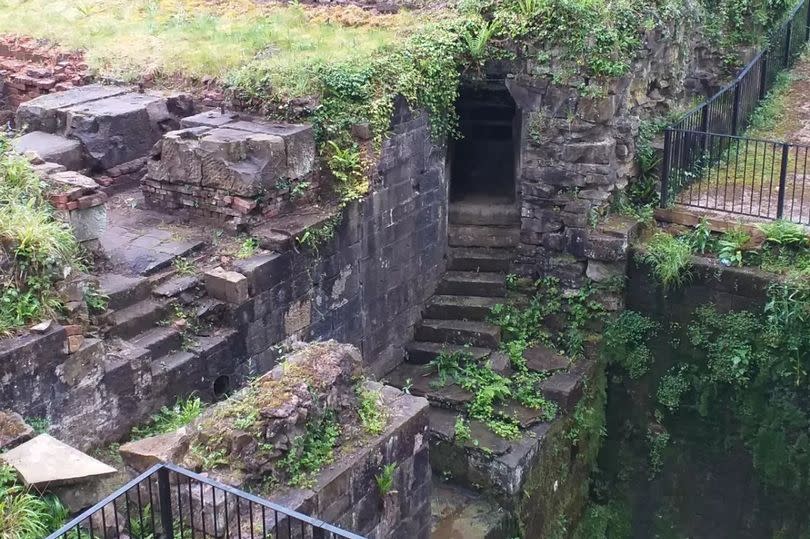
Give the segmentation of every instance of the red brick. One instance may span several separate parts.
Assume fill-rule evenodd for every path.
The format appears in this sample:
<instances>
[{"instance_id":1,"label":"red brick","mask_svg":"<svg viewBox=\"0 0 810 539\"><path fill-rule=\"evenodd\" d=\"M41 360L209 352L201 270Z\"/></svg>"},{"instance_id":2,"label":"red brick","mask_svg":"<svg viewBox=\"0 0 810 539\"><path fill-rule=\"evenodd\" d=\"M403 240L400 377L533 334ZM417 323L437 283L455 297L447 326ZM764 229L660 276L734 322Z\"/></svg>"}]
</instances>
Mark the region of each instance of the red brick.
<instances>
[{"instance_id":1,"label":"red brick","mask_svg":"<svg viewBox=\"0 0 810 539\"><path fill-rule=\"evenodd\" d=\"M68 193L53 193L48 195L48 198L51 203L55 205L63 204L63 205L68 203Z\"/></svg>"},{"instance_id":2,"label":"red brick","mask_svg":"<svg viewBox=\"0 0 810 539\"><path fill-rule=\"evenodd\" d=\"M257 206L257 201L240 197L233 197L231 205L232 208L243 214L247 214L253 211Z\"/></svg>"},{"instance_id":3,"label":"red brick","mask_svg":"<svg viewBox=\"0 0 810 539\"><path fill-rule=\"evenodd\" d=\"M85 209L103 204L107 198L104 193L96 193L96 194L85 196L78 199L78 209Z\"/></svg>"},{"instance_id":4,"label":"red brick","mask_svg":"<svg viewBox=\"0 0 810 539\"><path fill-rule=\"evenodd\" d=\"M81 325L67 325L63 326L65 330L67 336L79 335L83 335L83 329Z\"/></svg>"}]
</instances>

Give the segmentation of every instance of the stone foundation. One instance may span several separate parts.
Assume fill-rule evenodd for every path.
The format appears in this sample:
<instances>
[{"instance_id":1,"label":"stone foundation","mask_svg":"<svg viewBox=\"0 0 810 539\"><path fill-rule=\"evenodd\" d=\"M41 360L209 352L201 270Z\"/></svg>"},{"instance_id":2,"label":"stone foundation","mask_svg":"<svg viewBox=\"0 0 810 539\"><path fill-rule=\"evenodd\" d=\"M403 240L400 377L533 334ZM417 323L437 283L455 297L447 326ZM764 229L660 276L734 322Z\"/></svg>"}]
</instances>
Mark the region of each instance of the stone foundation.
<instances>
[{"instance_id":1,"label":"stone foundation","mask_svg":"<svg viewBox=\"0 0 810 539\"><path fill-rule=\"evenodd\" d=\"M220 221L228 221L235 226L258 222L298 206L310 204L317 193L315 182L315 144L311 126L273 123L233 113L205 112L182 120L184 129L168 133L154 149L148 162L148 173L141 185L145 199L152 208L174 211L181 208L190 215ZM303 197L290 194L296 185L303 185Z\"/></svg>"}]
</instances>

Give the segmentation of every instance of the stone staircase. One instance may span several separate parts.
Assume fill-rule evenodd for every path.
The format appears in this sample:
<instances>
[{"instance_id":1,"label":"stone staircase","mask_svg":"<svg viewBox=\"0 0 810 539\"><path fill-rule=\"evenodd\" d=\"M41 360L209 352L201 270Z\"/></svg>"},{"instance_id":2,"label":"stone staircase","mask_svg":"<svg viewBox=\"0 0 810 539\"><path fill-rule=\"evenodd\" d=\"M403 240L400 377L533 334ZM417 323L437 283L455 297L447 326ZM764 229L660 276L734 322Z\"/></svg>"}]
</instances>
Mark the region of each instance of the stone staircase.
<instances>
[{"instance_id":1,"label":"stone staircase","mask_svg":"<svg viewBox=\"0 0 810 539\"><path fill-rule=\"evenodd\" d=\"M154 370L184 364L221 342L230 330L205 332L213 335L217 338L195 337L189 343L184 337L185 328L170 323L175 317L172 305L181 305L198 323L210 326L218 325L218 317L225 309L225 303L204 296L200 280L194 276L180 276L168 272L152 278L134 277L111 273L100 276L100 291L108 297L108 310L98 318L111 345L107 351L125 358L151 361Z\"/></svg>"},{"instance_id":2,"label":"stone staircase","mask_svg":"<svg viewBox=\"0 0 810 539\"><path fill-rule=\"evenodd\" d=\"M426 304L422 320L415 329L414 341L407 346L407 363L412 364L426 364L442 351L457 351L470 344L467 351L477 358L487 357L500 343L500 328L486 321L490 308L505 301L507 291L506 282L514 249L519 241L519 212L513 204L469 203L459 202L450 205L448 235L449 253L448 268L434 295Z\"/></svg>"}]
</instances>

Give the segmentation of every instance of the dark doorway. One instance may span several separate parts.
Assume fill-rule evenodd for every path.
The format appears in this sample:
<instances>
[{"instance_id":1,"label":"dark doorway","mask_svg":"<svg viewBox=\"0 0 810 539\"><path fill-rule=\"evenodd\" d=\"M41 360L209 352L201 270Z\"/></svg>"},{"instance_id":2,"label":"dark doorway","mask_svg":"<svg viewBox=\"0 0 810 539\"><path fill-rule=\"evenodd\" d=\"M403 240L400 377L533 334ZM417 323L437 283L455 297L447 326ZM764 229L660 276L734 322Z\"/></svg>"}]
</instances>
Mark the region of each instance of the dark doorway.
<instances>
[{"instance_id":1,"label":"dark doorway","mask_svg":"<svg viewBox=\"0 0 810 539\"><path fill-rule=\"evenodd\" d=\"M515 197L515 172L516 152L515 143L517 129L516 106L502 79L497 81L487 81L472 85L462 86L457 104L462 138L454 142L452 158L451 200L498 199L502 202L513 201Z\"/></svg>"}]
</instances>

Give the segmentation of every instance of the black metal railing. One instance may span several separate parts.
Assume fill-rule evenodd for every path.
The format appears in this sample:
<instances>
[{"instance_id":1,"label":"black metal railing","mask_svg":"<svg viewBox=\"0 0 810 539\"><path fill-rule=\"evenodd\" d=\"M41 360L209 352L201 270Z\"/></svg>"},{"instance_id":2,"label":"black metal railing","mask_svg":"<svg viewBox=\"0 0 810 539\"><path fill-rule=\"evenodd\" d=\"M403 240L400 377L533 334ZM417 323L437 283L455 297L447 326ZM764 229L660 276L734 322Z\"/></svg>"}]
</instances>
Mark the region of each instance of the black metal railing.
<instances>
[{"instance_id":1,"label":"black metal railing","mask_svg":"<svg viewBox=\"0 0 810 539\"><path fill-rule=\"evenodd\" d=\"M738 136L748 125L757 106L773 87L780 72L792 66L810 35L810 0L802 0L790 12L784 22L770 34L767 46L754 57L730 84L690 111L665 130L661 193L662 207L674 203L765 218L789 218L795 214L797 219L804 214L798 207L806 206L803 199L795 199L792 189L804 190L803 183L798 186L791 182L804 182L806 167L798 168L798 155L807 150L804 146L772 141L750 139ZM760 149L766 155L758 160L758 167L744 167L733 172L718 170L718 166L736 164L737 158L756 160ZM763 160L776 164L776 170L762 168ZM740 200L729 200L727 193L732 197L739 194ZM721 177L725 173L729 177L720 185ZM754 190L739 188L744 186L757 186ZM748 151L753 145L756 149L750 156ZM787 163L782 163L782 154L786 155ZM786 201L792 205L784 208ZM713 192L710 183L715 182ZM808 217L801 217L804 223Z\"/></svg>"},{"instance_id":2,"label":"black metal railing","mask_svg":"<svg viewBox=\"0 0 810 539\"><path fill-rule=\"evenodd\" d=\"M364 539L359 536L324 522L170 464L160 464L151 468L50 535L47 539L216 539L330 539L335 538Z\"/></svg>"}]
</instances>

